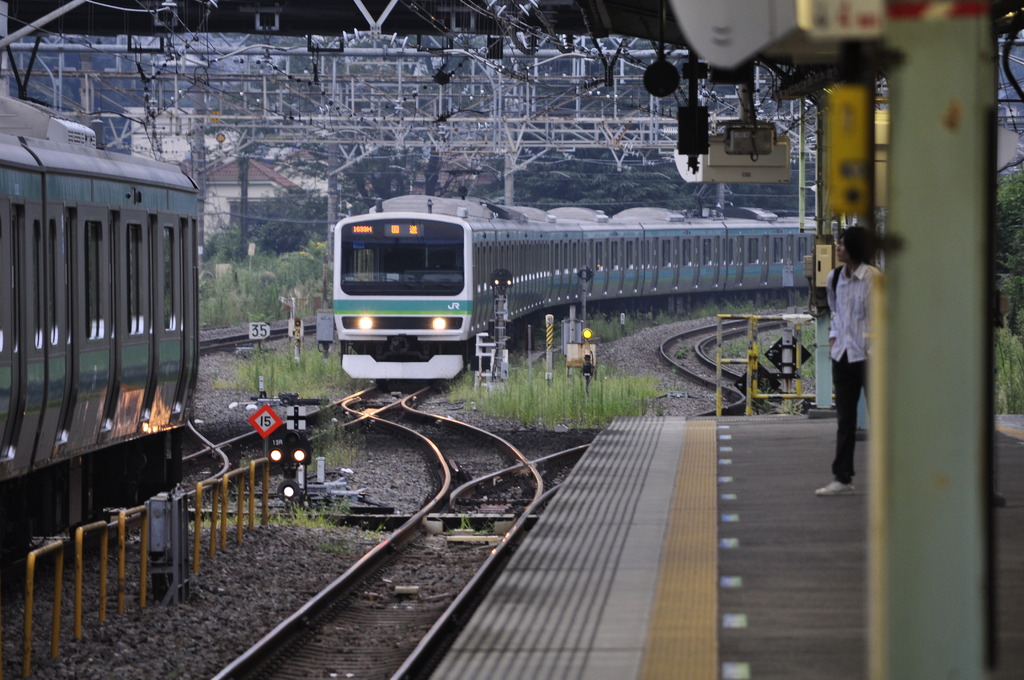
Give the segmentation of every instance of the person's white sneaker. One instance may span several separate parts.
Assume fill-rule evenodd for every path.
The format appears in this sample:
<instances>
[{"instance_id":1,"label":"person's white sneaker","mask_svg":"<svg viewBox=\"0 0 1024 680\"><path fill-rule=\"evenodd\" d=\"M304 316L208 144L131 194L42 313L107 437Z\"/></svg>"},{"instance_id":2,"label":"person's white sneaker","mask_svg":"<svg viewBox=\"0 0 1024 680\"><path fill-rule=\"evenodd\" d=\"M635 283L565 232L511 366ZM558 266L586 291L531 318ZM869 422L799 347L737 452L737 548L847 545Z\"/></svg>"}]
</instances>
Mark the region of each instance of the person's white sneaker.
<instances>
[{"instance_id":1,"label":"person's white sneaker","mask_svg":"<svg viewBox=\"0 0 1024 680\"><path fill-rule=\"evenodd\" d=\"M851 484L844 484L837 481L833 481L824 487L817 489L815 493L820 496L847 495L854 493L854 486Z\"/></svg>"}]
</instances>

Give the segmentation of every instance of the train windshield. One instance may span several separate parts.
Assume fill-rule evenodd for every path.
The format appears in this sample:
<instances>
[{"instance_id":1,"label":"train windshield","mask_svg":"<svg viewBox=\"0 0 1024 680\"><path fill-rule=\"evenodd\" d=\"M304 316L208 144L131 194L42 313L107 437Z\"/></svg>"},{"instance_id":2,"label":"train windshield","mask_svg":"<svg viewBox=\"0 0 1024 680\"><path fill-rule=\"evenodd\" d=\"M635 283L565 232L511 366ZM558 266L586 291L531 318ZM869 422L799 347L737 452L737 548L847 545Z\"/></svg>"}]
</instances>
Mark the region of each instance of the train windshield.
<instances>
[{"instance_id":1,"label":"train windshield","mask_svg":"<svg viewBox=\"0 0 1024 680\"><path fill-rule=\"evenodd\" d=\"M348 295L407 295L411 292L423 295L444 295L461 293L464 287L464 231L461 225L436 221L400 220L382 218L347 224L342 228L340 268L341 290Z\"/></svg>"}]
</instances>

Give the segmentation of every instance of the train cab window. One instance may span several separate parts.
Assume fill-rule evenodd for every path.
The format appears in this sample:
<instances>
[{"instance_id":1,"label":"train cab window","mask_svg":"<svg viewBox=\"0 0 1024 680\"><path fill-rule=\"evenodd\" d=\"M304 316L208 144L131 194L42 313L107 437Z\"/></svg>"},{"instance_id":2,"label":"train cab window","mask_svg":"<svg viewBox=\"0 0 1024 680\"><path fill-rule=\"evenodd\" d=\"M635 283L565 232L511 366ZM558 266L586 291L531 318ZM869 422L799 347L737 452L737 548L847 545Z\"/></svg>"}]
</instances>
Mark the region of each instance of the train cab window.
<instances>
[{"instance_id":1,"label":"train cab window","mask_svg":"<svg viewBox=\"0 0 1024 680\"><path fill-rule=\"evenodd\" d=\"M129 333L134 335L143 333L145 329L142 301L143 286L141 277L142 261L142 228L140 224L127 224L125 252L126 282L127 288L125 292L128 326Z\"/></svg>"},{"instance_id":2,"label":"train cab window","mask_svg":"<svg viewBox=\"0 0 1024 680\"><path fill-rule=\"evenodd\" d=\"M465 233L462 226L437 220L423 221L382 219L346 224L341 233L341 258L339 262L342 292L348 295L405 295L412 291L429 295L453 295L462 292L465 283L464 251Z\"/></svg>"},{"instance_id":3,"label":"train cab window","mask_svg":"<svg viewBox=\"0 0 1024 680\"><path fill-rule=\"evenodd\" d=\"M105 273L102 269L103 264L102 257L103 235L102 223L94 220L86 220L85 225L85 286L87 335L89 339L97 339L105 337L105 329L102 306Z\"/></svg>"},{"instance_id":4,"label":"train cab window","mask_svg":"<svg viewBox=\"0 0 1024 680\"><path fill-rule=\"evenodd\" d=\"M747 264L757 264L760 260L759 256L758 239L756 238L747 238L746 260Z\"/></svg>"}]
</instances>

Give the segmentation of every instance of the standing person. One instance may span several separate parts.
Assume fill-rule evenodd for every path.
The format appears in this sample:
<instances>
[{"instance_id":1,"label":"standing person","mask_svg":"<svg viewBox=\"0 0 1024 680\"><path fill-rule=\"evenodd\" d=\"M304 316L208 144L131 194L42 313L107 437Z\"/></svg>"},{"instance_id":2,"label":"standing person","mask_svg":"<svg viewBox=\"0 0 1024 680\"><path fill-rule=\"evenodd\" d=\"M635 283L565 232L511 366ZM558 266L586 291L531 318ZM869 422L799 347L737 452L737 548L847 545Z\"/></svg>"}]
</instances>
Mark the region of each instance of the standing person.
<instances>
[{"instance_id":1,"label":"standing person","mask_svg":"<svg viewBox=\"0 0 1024 680\"><path fill-rule=\"evenodd\" d=\"M854 458L858 404L862 389L866 388L868 345L869 296L874 277L881 272L869 263L873 258L871 234L864 227L852 227L845 230L838 239L836 253L837 259L843 266L829 273L826 285L827 298L832 317L829 339L836 409L838 422L835 457L831 469L834 480L815 492L821 496L853 494Z\"/></svg>"}]
</instances>

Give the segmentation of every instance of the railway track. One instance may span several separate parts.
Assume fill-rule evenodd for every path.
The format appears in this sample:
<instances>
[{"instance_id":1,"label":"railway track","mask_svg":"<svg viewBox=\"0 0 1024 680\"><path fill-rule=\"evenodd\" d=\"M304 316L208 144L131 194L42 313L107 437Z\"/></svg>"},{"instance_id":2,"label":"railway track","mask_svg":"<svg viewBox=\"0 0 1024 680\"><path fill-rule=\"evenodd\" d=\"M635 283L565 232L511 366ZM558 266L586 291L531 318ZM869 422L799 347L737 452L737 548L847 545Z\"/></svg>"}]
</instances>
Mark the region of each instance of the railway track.
<instances>
[{"instance_id":1,"label":"railway track","mask_svg":"<svg viewBox=\"0 0 1024 680\"><path fill-rule=\"evenodd\" d=\"M416 410L414 404L423 391L382 407L367 406L366 395L347 398L341 406L352 416L347 425L384 429L403 440L416 442L435 482L436 492L420 509L343 574L224 669L216 678L279 678L306 677L337 668L339 673L380 674L388 665L393 671L420 647L417 663L427 663L432 647L422 640L442 639L459 616L478 596L493 570L506 559L512 545L519 543L527 520L545 499L543 474L516 447L500 437L456 420ZM455 475L477 474L492 481L496 472L520 480L506 489L507 506L518 509L501 537L460 534L450 538L432 532L444 523L435 514L447 507ZM453 551L459 555L444 567L448 576L439 593L422 594L418 585L408 583L409 562L419 566L426 560L437 559L439 541L463 543L467 548ZM383 643L358 647L341 644L345 631L363 625L381 626L390 631L402 630L401 641L391 632L383 635Z\"/></svg>"},{"instance_id":2,"label":"railway track","mask_svg":"<svg viewBox=\"0 0 1024 680\"><path fill-rule=\"evenodd\" d=\"M717 389L715 350L718 343L717 324L698 327L665 339L660 345L658 354L661 361L680 373L689 381L713 391ZM732 385L743 375L723 366L722 371L722 413L726 415L742 415L745 402L745 394ZM747 322L742 320L727 321L722 324L722 340L744 336L747 332ZM771 321L759 324L759 331L766 331L783 326L785 321ZM692 362L676 358L681 348L687 356L692 349L696 361ZM699 415L710 416L716 415L715 409Z\"/></svg>"}]
</instances>

